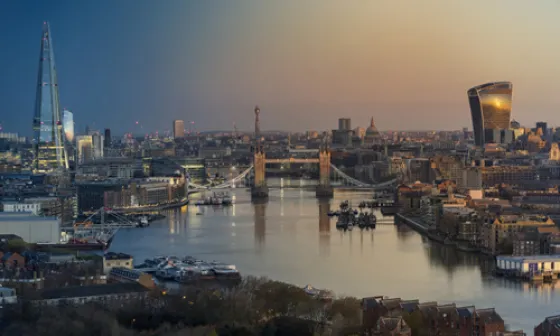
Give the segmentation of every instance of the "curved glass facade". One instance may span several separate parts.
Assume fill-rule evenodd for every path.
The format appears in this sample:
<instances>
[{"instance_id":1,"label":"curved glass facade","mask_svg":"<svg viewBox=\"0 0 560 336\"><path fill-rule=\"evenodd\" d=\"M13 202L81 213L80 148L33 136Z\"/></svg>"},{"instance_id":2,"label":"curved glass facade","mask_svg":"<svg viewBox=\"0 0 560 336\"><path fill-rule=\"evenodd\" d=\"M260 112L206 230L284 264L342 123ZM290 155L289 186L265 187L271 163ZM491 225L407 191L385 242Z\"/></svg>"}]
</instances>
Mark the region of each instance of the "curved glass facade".
<instances>
[{"instance_id":1,"label":"curved glass facade","mask_svg":"<svg viewBox=\"0 0 560 336\"><path fill-rule=\"evenodd\" d=\"M479 85L468 90L468 95L473 124L473 128L476 146L483 146L487 143L503 143L507 141L511 138L508 133L510 128L512 97L512 82L496 82Z\"/></svg>"},{"instance_id":2,"label":"curved glass facade","mask_svg":"<svg viewBox=\"0 0 560 336\"><path fill-rule=\"evenodd\" d=\"M66 140L70 143L73 143L75 135L73 114L72 112L68 110L64 110L63 113L63 127Z\"/></svg>"},{"instance_id":3,"label":"curved glass facade","mask_svg":"<svg viewBox=\"0 0 560 336\"><path fill-rule=\"evenodd\" d=\"M62 132L63 128L59 103L58 88L53 48L48 23L45 22L43 26L39 64L39 69L34 118L33 122L35 154L35 169L46 172L61 168L68 169L68 161Z\"/></svg>"}]
</instances>

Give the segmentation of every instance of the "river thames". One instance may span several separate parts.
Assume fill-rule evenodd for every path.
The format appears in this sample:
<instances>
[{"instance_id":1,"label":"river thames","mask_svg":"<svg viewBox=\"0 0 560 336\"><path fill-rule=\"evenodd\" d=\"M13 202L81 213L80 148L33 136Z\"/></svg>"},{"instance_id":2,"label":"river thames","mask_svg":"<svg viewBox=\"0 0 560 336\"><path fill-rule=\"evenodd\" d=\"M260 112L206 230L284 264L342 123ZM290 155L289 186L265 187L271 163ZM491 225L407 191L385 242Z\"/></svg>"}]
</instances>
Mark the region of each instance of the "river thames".
<instances>
[{"instance_id":1,"label":"river thames","mask_svg":"<svg viewBox=\"0 0 560 336\"><path fill-rule=\"evenodd\" d=\"M355 207L361 200L372 199L369 192L337 192L330 202L318 202L312 190L296 189L271 189L268 203L252 205L249 192L244 188L230 189L235 198L235 204L230 207L201 207L190 205L164 212L167 218L152 223L150 227L120 230L112 243L111 251L133 254L136 263L158 255L194 256L201 259L216 260L235 264L243 275L264 276L302 286L309 284L316 287L334 290L337 294L361 297L379 295L445 303L454 302L458 305L474 305L478 308L495 307L511 328L530 331L546 317L558 313L560 300L555 284L534 285L502 279L493 279L488 272L492 263L476 255L460 252L426 240L410 228L393 226L391 218L385 218L376 212L379 224L375 230L355 230L346 232L336 231L335 220L326 216L329 208L336 209L341 201L349 199Z\"/></svg>"}]
</instances>

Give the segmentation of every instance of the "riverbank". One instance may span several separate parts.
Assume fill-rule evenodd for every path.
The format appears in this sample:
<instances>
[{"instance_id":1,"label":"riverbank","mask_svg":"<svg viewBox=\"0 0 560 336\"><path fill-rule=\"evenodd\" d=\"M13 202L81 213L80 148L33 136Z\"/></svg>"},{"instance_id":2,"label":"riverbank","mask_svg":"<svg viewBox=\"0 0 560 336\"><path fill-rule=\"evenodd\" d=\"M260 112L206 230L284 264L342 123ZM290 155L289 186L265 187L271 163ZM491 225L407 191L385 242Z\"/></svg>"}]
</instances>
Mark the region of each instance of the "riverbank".
<instances>
[{"instance_id":1,"label":"riverbank","mask_svg":"<svg viewBox=\"0 0 560 336\"><path fill-rule=\"evenodd\" d=\"M436 230L431 228L420 218L416 217L406 216L398 212L395 216L395 223L403 223L407 225L419 233L431 240L447 246L451 246L462 252L475 253L487 255L489 255L483 251L479 248L467 245L460 242L454 241L451 240L441 234Z\"/></svg>"},{"instance_id":2,"label":"riverbank","mask_svg":"<svg viewBox=\"0 0 560 336\"><path fill-rule=\"evenodd\" d=\"M114 208L111 210L124 213L145 212L157 212L165 210L185 206L183 205L188 205L190 200L187 198L182 199L182 200L175 202L161 205L151 206L124 207L122 208Z\"/></svg>"},{"instance_id":3,"label":"riverbank","mask_svg":"<svg viewBox=\"0 0 560 336\"><path fill-rule=\"evenodd\" d=\"M452 304L441 305L436 302L424 302L379 296L360 299L353 297L334 297L327 300L313 294L317 291L265 278L245 277L239 285L227 288L191 286L186 286L174 295L163 289L153 289L146 295L125 299L115 297L96 302L85 302L71 306L65 305L49 307L28 305L23 302L4 306L5 323L0 326L0 334L38 335L52 334L64 335L71 334L87 335L112 334L118 329L120 335L182 335L196 327L205 327L208 332L199 335L268 335L275 334L307 336L328 335L351 335L384 334L394 330L394 324L384 325L398 318L400 331L407 335L436 334L442 331L434 321L449 314L452 322L462 326L457 331L467 334L469 326L459 323L459 317L468 314L477 320L476 327L504 332L506 324L498 312L492 308L477 309L473 306L463 307ZM25 300L34 301L41 297L41 291ZM243 333L232 333L232 329L242 328ZM423 315L421 308L435 312ZM290 323L278 323L287 319Z\"/></svg>"}]
</instances>

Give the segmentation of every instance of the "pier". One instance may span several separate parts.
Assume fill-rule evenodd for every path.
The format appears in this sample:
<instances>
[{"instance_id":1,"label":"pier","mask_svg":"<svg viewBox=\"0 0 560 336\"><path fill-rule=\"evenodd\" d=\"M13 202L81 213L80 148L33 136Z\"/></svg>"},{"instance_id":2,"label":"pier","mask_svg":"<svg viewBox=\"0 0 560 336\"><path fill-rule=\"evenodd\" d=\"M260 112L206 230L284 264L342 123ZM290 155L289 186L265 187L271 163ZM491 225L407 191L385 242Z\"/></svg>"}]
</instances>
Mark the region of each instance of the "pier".
<instances>
[{"instance_id":1,"label":"pier","mask_svg":"<svg viewBox=\"0 0 560 336\"><path fill-rule=\"evenodd\" d=\"M427 235L429 230L427 226L423 223L419 223L419 222L409 217L404 216L403 214L397 213L395 216L395 223L404 223L419 233Z\"/></svg>"},{"instance_id":2,"label":"pier","mask_svg":"<svg viewBox=\"0 0 560 336\"><path fill-rule=\"evenodd\" d=\"M496 275L512 278L533 281L549 281L558 280L560 273L560 255L534 255L530 256L496 256L496 263L497 267L496 271Z\"/></svg>"}]
</instances>

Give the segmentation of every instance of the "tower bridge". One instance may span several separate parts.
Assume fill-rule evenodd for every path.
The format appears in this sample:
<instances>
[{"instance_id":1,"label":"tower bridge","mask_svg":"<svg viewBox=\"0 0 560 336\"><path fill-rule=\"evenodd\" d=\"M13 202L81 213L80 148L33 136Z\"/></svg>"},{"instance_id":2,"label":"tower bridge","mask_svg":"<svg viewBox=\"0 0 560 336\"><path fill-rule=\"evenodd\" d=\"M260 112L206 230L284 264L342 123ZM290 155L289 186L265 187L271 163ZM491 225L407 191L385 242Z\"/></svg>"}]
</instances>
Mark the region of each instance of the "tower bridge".
<instances>
[{"instance_id":1,"label":"tower bridge","mask_svg":"<svg viewBox=\"0 0 560 336\"><path fill-rule=\"evenodd\" d=\"M289 164L296 163L303 164L314 163L318 163L320 162L319 158L295 158L291 157L289 158L268 159L265 159L265 162L269 164Z\"/></svg>"},{"instance_id":2,"label":"tower bridge","mask_svg":"<svg viewBox=\"0 0 560 336\"><path fill-rule=\"evenodd\" d=\"M253 181L251 191L252 199L260 199L267 198L269 193L269 189L266 182L266 164L319 164L319 182L316 188L316 195L321 198L333 196L333 186L331 183L331 179L342 181L342 185L336 187L348 187L372 189L383 189L394 185L398 181L394 179L382 183L374 184L365 183L347 175L331 163L331 155L328 145L328 139L324 139L325 141L319 150L315 152L317 156L307 157L309 154L304 158L299 157L273 158L266 158L265 152L260 133L260 110L257 105L254 110L255 116L255 135L253 153L253 164L244 171L234 178L221 184L212 186L208 185L204 186L190 183L190 186L196 188L228 188L234 186L236 182L240 182L250 176L249 174L253 171Z\"/></svg>"}]
</instances>

